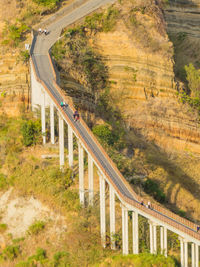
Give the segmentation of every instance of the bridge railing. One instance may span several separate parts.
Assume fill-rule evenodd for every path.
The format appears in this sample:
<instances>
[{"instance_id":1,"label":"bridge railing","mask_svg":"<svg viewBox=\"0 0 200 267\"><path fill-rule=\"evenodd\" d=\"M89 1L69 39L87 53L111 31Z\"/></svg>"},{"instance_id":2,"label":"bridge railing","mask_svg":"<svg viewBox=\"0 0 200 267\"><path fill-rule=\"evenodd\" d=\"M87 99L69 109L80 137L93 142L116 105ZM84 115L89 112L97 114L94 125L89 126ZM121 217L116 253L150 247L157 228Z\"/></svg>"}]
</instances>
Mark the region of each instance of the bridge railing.
<instances>
[{"instance_id":1,"label":"bridge railing","mask_svg":"<svg viewBox=\"0 0 200 267\"><path fill-rule=\"evenodd\" d=\"M140 205L141 197L136 194L120 172L114 163L109 157L97 139L84 121L80 117L80 122L85 128L90 136L118 175L123 182L126 187L131 193L135 200L130 199L123 195L114 183L109 175L98 160L94 153L90 149L85 141L66 115L62 108L43 81L38 77L33 62L31 53L31 60L33 68L34 73L37 81L42 84L45 89L52 99L57 108L61 112L76 134L81 140L101 169L102 173L105 175L116 191L119 196L126 202L131 205L147 213L179 230L193 237L198 240L200 240L200 234L196 232L198 225L186 219L181 217L174 213L156 204L153 204L153 209L149 209L144 206ZM54 78L54 85L57 90L63 99L67 102L72 111L75 111L73 104L72 98L64 94L60 87L56 84L55 79L56 81L56 75L50 55L48 53L49 60L51 65Z\"/></svg>"}]
</instances>

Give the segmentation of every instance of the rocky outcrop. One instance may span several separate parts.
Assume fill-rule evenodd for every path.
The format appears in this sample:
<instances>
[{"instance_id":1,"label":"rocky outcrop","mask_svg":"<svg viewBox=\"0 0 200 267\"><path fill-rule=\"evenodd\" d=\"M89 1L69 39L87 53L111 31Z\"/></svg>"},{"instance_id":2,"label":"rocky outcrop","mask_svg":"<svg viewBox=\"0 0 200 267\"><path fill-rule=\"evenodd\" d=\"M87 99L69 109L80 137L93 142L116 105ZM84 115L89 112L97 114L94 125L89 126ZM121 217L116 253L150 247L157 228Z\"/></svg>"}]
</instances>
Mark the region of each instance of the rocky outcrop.
<instances>
[{"instance_id":1,"label":"rocky outcrop","mask_svg":"<svg viewBox=\"0 0 200 267\"><path fill-rule=\"evenodd\" d=\"M7 50L2 47L1 48L0 65L0 94L6 94L10 95L14 94L19 96L28 94L29 84L29 77L28 70L27 66L21 63L17 63L17 53L15 52L8 52L10 51L4 52Z\"/></svg>"},{"instance_id":2,"label":"rocky outcrop","mask_svg":"<svg viewBox=\"0 0 200 267\"><path fill-rule=\"evenodd\" d=\"M168 30L169 32L180 33L185 33L192 37L196 38L200 38L200 22L199 18L200 14L200 2L197 0L170 0L168 5L165 10L165 17L167 22Z\"/></svg>"},{"instance_id":3,"label":"rocky outcrop","mask_svg":"<svg viewBox=\"0 0 200 267\"><path fill-rule=\"evenodd\" d=\"M124 2L122 7L118 2L115 6L120 10L120 16L114 30L110 32L100 32L91 36L90 43L93 48L102 58L108 68L110 90L111 96L110 100L111 104L116 105L123 117L125 123L130 130L137 131L149 140L153 141L158 145L168 150L175 149L200 153L200 132L198 116L195 112L180 104L177 97L177 91L174 72L173 47L167 36L163 14L157 1L150 0L142 1L136 0L134 4L130 1ZM199 9L193 1L193 5L186 5L189 1L178 1L166 10L166 16L170 21L168 21L169 29L177 30L179 32L184 25L179 17L176 19L170 10L182 10L182 17L184 13L184 6L194 13L195 19ZM61 84L65 89L71 87L71 93L75 99L81 98L86 107L94 105L93 98L82 85L76 85L74 80L73 85L66 81L64 73L61 79ZM180 25L180 29L173 29L174 20ZM193 36L198 30L198 23L191 33ZM186 18L187 27L190 25Z\"/></svg>"}]
</instances>

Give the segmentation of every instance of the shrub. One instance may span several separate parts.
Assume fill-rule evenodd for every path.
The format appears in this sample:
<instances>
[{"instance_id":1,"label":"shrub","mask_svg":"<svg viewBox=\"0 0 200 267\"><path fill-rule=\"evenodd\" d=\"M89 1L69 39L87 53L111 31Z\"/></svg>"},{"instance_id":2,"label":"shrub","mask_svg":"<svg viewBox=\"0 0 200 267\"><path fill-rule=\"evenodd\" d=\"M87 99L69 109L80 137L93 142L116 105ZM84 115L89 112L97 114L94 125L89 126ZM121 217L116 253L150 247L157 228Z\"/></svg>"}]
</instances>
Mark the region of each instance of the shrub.
<instances>
[{"instance_id":1,"label":"shrub","mask_svg":"<svg viewBox=\"0 0 200 267\"><path fill-rule=\"evenodd\" d=\"M0 224L0 233L1 233L5 232L7 228L7 224Z\"/></svg>"},{"instance_id":2,"label":"shrub","mask_svg":"<svg viewBox=\"0 0 200 267\"><path fill-rule=\"evenodd\" d=\"M60 266L68 266L68 264L70 264L69 258L70 254L67 252L64 251L60 252L56 252L53 257L53 266L57 267Z\"/></svg>"},{"instance_id":3,"label":"shrub","mask_svg":"<svg viewBox=\"0 0 200 267\"><path fill-rule=\"evenodd\" d=\"M108 32L113 30L115 25L116 25L116 22L119 15L119 11L113 7L109 7L105 13L96 13L93 15L86 17L85 21L84 26L92 30L104 32Z\"/></svg>"},{"instance_id":4,"label":"shrub","mask_svg":"<svg viewBox=\"0 0 200 267\"><path fill-rule=\"evenodd\" d=\"M40 120L35 121L31 120L23 122L21 129L21 132L23 136L23 142L25 146L30 146L37 143L40 140L41 136L41 124Z\"/></svg>"},{"instance_id":5,"label":"shrub","mask_svg":"<svg viewBox=\"0 0 200 267\"><path fill-rule=\"evenodd\" d=\"M199 68L198 70L194 67L192 63L191 63L187 66L186 64L185 68L186 74L188 76L186 76L188 83L189 88L191 91L191 95L195 97L200 97L200 72Z\"/></svg>"},{"instance_id":6,"label":"shrub","mask_svg":"<svg viewBox=\"0 0 200 267\"><path fill-rule=\"evenodd\" d=\"M28 231L28 234L32 235L36 235L40 232L45 228L45 223L42 221L36 221L35 223L30 226L29 227L27 233Z\"/></svg>"},{"instance_id":7,"label":"shrub","mask_svg":"<svg viewBox=\"0 0 200 267\"><path fill-rule=\"evenodd\" d=\"M40 5L50 7L55 7L58 2L59 4L60 0L32 0L35 2Z\"/></svg>"},{"instance_id":8,"label":"shrub","mask_svg":"<svg viewBox=\"0 0 200 267\"><path fill-rule=\"evenodd\" d=\"M147 193L151 195L158 201L162 203L165 202L166 198L165 194L161 191L157 183L151 180L152 179L148 179L143 183L144 191Z\"/></svg>"},{"instance_id":9,"label":"shrub","mask_svg":"<svg viewBox=\"0 0 200 267\"><path fill-rule=\"evenodd\" d=\"M7 188L7 184L8 186L7 180L5 175L0 173L0 188L1 190Z\"/></svg>"},{"instance_id":10,"label":"shrub","mask_svg":"<svg viewBox=\"0 0 200 267\"><path fill-rule=\"evenodd\" d=\"M24 50L26 51L20 51L19 60L22 61L22 62L27 64L29 60L30 56L30 54L28 50Z\"/></svg>"},{"instance_id":11,"label":"shrub","mask_svg":"<svg viewBox=\"0 0 200 267\"><path fill-rule=\"evenodd\" d=\"M18 256L20 253L20 248L17 244L16 246L14 245L10 245L8 246L4 249L2 254L4 259L14 260L14 258L18 257Z\"/></svg>"},{"instance_id":12,"label":"shrub","mask_svg":"<svg viewBox=\"0 0 200 267\"><path fill-rule=\"evenodd\" d=\"M42 248L37 248L36 250L36 254L32 256L29 257L28 260L29 261L33 260L40 261L44 260L46 257L46 251Z\"/></svg>"},{"instance_id":13,"label":"shrub","mask_svg":"<svg viewBox=\"0 0 200 267\"><path fill-rule=\"evenodd\" d=\"M22 23L16 22L15 24L11 24L8 22L6 22L6 25L3 32L4 40L2 43L5 45L11 44L10 45L16 46L18 45L20 41L22 41L24 36L27 31L28 30L29 30L28 26Z\"/></svg>"},{"instance_id":14,"label":"shrub","mask_svg":"<svg viewBox=\"0 0 200 267\"><path fill-rule=\"evenodd\" d=\"M117 137L112 131L109 127L108 125L97 125L92 128L92 132L103 142L109 145L114 145L115 141L117 141Z\"/></svg>"}]
</instances>

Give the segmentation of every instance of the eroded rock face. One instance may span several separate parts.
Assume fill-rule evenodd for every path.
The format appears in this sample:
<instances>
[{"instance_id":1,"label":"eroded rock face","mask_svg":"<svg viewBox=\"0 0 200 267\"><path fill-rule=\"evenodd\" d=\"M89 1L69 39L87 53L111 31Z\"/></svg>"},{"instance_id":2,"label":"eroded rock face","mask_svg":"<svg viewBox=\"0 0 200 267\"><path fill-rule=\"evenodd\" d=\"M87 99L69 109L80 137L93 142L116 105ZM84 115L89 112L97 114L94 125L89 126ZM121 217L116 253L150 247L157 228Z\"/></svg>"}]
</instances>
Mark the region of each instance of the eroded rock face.
<instances>
[{"instance_id":1,"label":"eroded rock face","mask_svg":"<svg viewBox=\"0 0 200 267\"><path fill-rule=\"evenodd\" d=\"M101 33L97 34L93 43L94 47L103 57L108 67L112 95L115 99L119 109L125 119L127 126L131 129L137 130L141 133L148 139L153 141L160 146L168 150L175 149L200 153L200 131L198 119L198 115L179 103L175 92L177 92L173 67L174 67L173 56L171 49L171 44L165 34L160 34L156 28L155 23L159 24L162 17L156 16L156 19L148 14L136 14L138 21L149 21L149 31L153 31L156 40L161 45L156 50L153 42L147 45L138 38L138 30L127 28L123 19L119 21L115 31L110 33ZM184 11L184 5L180 8ZM194 4L191 8L195 10ZM152 1L155 6L156 4Z\"/></svg>"},{"instance_id":2,"label":"eroded rock face","mask_svg":"<svg viewBox=\"0 0 200 267\"><path fill-rule=\"evenodd\" d=\"M200 22L199 18L200 14L200 2L197 0L171 0L169 1L170 5L166 7L165 14L169 32L170 32L181 33L179 32L187 33L190 37L200 38Z\"/></svg>"}]
</instances>

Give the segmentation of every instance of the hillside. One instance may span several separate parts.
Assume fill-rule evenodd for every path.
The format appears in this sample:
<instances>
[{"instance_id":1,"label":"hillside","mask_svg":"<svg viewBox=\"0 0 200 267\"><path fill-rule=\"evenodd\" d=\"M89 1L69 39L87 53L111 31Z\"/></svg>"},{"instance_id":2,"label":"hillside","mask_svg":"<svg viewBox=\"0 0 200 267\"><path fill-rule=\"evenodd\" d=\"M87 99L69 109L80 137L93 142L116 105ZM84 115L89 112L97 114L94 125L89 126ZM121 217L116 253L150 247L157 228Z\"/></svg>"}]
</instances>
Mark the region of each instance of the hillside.
<instances>
[{"instance_id":1,"label":"hillside","mask_svg":"<svg viewBox=\"0 0 200 267\"><path fill-rule=\"evenodd\" d=\"M52 48L52 55L60 72L61 87L72 99L74 104L117 166L139 195L152 202L158 202L180 215L198 223L200 214L199 206L200 202L199 154L200 150L199 111L199 102L195 105L190 101L191 93L188 84L185 69L186 64L192 63L199 69L199 60L198 56L199 38L198 22L194 11L199 11L199 4L188 0L169 1L139 0L119 0L113 5L101 9L63 31L61 39ZM37 1L11 1L2 1L2 6L7 12L0 12L0 36L2 41L0 45L1 56L0 61L0 149L0 266L36 267L43 266L121 266L125 264L140 266L178 266L179 256L179 243L176 235L169 233L169 252L175 259L149 255L149 230L148 221L140 216L143 225L140 229L140 244L142 255L124 258L115 255L121 254L121 207L116 204L117 244L117 251L109 250L111 236L107 235L107 248L103 249L100 243L99 216L99 189L97 173L95 168L95 208L83 208L79 205L78 194L78 176L75 171L74 177L66 164L64 173L58 167L58 136L56 136L56 145L41 146L41 123L29 111L30 99L29 56L24 47L25 43L31 43L30 31L32 27L38 28L37 22L42 22L71 1L62 1L52 6L39 5ZM29 147L24 143L22 126L32 121L36 131L33 142ZM75 142L75 170L77 166L78 150ZM20 37L13 36L12 27L20 32ZM185 23L182 23L184 16L184 10L189 14ZM182 97L182 92L187 92L187 102ZM87 162L85 160L85 175L87 176ZM49 119L49 109L45 111ZM56 120L56 133L59 127ZM190 28L190 23L196 26ZM49 140L49 131L46 138Z\"/></svg>"},{"instance_id":2,"label":"hillside","mask_svg":"<svg viewBox=\"0 0 200 267\"><path fill-rule=\"evenodd\" d=\"M0 210L1 214L0 221L0 266L5 267L32 267L47 266L51 267L76 266L108 266L104 264L114 261L117 264L124 260L119 257L114 259L112 257L121 253L122 240L121 239L121 208L118 201L116 204L116 238L117 250L113 251L110 250L110 237L107 233L107 247L105 250L101 245L100 239L99 218L99 196L98 177L96 171L94 176L95 180L94 184L95 192L95 206L86 208L80 206L78 192L78 177L75 172L72 180L72 171L66 165L63 173L58 167L58 149L57 145L44 147L40 145L42 137L40 133L37 139L34 139L35 145L25 146L24 142L28 132L24 135L22 129L24 125L38 125L38 121L30 113L26 113L16 119L12 119L5 116L0 116L0 149L5 152L0 154ZM168 266L178 266L173 259L164 257L159 255L154 257L146 253L137 257L129 257L126 261L132 264L137 264L146 262L146 266L151 266L152 262L157 266L163 266L167 263L172 264ZM149 251L149 241L148 224L147 220L140 218L144 224L140 231L141 251L145 252ZM169 233L170 246L169 244L169 253L176 255L178 247L175 243L177 237ZM75 168L77 164L77 147L74 154L75 162ZM145 238L147 241L146 245L142 243ZM85 173L87 177L87 168L85 168ZM107 209L107 217L110 213ZM32 137L30 131L28 136Z\"/></svg>"},{"instance_id":3,"label":"hillside","mask_svg":"<svg viewBox=\"0 0 200 267\"><path fill-rule=\"evenodd\" d=\"M130 182L134 184L134 188L141 196L145 187L145 179L149 179L157 183L160 190L156 199L174 211L196 221L199 217L199 186L200 182L198 173L199 165L199 116L197 111L186 104L181 104L175 79L173 58L174 54L173 45L169 40L161 2L157 4L153 1L123 1L88 17L84 22L76 25L65 31L62 38L55 45L51 51L56 61L61 74L61 86L73 100L75 105L82 110L82 115L92 128L99 124L109 128L114 137L106 143L104 138L100 139L106 148L108 153L116 163L120 170ZM101 134L99 129L95 131L97 136ZM150 190L146 189L152 195L156 195Z\"/></svg>"}]
</instances>

